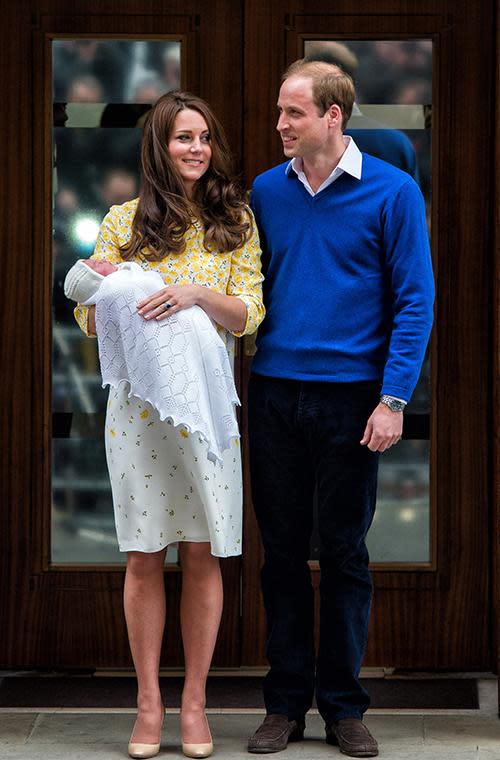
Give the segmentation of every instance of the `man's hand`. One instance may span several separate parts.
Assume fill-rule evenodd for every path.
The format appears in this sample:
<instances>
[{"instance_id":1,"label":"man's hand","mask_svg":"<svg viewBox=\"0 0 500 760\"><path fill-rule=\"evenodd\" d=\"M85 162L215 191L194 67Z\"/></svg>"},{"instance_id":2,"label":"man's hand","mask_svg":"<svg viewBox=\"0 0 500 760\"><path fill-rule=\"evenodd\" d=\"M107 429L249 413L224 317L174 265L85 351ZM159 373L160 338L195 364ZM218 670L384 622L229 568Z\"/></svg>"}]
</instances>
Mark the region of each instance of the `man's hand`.
<instances>
[{"instance_id":1,"label":"man's hand","mask_svg":"<svg viewBox=\"0 0 500 760\"><path fill-rule=\"evenodd\" d=\"M399 441L402 435L403 421L403 412L392 412L386 404L379 403L370 417L367 423L362 440L360 441L361 445L367 445L371 451L383 452Z\"/></svg>"}]
</instances>

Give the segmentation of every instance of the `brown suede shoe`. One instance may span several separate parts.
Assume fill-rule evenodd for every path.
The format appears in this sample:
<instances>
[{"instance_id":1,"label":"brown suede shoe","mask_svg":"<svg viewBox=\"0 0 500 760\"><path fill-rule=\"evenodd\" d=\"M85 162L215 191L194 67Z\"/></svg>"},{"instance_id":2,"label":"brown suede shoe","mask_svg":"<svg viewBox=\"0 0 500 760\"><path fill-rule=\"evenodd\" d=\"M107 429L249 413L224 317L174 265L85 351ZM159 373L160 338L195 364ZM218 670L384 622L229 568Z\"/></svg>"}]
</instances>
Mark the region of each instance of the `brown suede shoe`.
<instances>
[{"instance_id":1,"label":"brown suede shoe","mask_svg":"<svg viewBox=\"0 0 500 760\"><path fill-rule=\"evenodd\" d=\"M289 721L287 716L279 714L272 714L266 716L265 720L248 741L248 752L253 753L271 753L280 751L285 749L288 743L302 740L304 735L305 723L303 720L297 721L295 720Z\"/></svg>"},{"instance_id":2,"label":"brown suede shoe","mask_svg":"<svg viewBox=\"0 0 500 760\"><path fill-rule=\"evenodd\" d=\"M362 721L354 718L346 718L326 727L326 742L333 745L338 745L341 752L351 757L373 757L378 755L378 746L376 741Z\"/></svg>"}]
</instances>

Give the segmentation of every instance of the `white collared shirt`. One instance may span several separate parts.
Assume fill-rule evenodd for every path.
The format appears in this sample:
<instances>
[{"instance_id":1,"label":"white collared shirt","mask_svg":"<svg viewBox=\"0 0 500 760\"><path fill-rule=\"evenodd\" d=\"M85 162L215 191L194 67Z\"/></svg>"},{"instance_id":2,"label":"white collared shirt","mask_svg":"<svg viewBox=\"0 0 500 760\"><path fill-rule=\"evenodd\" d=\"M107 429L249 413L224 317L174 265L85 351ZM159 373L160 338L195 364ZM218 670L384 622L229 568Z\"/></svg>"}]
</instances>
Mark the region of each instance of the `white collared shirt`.
<instances>
[{"instance_id":1,"label":"white collared shirt","mask_svg":"<svg viewBox=\"0 0 500 760\"><path fill-rule=\"evenodd\" d=\"M312 189L306 176L303 170L303 162L301 157L294 157L287 166L285 171L287 175L292 168L310 195L313 196L320 192L331 184L345 172L358 179L361 179L362 161L362 154L352 138L344 135L343 138L346 149L337 165L316 191Z\"/></svg>"}]
</instances>

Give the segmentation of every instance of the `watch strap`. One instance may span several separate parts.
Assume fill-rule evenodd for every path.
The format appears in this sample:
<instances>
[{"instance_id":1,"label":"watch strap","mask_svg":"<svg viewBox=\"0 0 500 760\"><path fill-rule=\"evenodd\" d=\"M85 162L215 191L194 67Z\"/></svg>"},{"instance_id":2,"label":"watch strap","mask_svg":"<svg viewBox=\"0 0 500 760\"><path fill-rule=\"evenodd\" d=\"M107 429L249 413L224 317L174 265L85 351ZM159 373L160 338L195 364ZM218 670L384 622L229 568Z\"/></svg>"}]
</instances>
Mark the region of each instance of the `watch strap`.
<instances>
[{"instance_id":1,"label":"watch strap","mask_svg":"<svg viewBox=\"0 0 500 760\"><path fill-rule=\"evenodd\" d=\"M380 402L386 405L391 411L396 412L403 412L406 406L406 402L402 400L387 394L383 394L380 398Z\"/></svg>"}]
</instances>

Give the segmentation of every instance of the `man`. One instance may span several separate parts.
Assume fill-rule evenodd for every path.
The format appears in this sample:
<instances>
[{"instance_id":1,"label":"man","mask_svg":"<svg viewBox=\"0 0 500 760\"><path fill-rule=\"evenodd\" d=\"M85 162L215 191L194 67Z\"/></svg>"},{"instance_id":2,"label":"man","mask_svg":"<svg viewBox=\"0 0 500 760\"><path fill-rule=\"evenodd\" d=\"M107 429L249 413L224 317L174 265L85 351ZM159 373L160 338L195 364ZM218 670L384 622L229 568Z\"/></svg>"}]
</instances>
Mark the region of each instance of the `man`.
<instances>
[{"instance_id":1,"label":"man","mask_svg":"<svg viewBox=\"0 0 500 760\"><path fill-rule=\"evenodd\" d=\"M378 755L377 743L361 720L370 702L358 679L366 642L372 593L365 539L375 508L378 456L402 438L403 409L416 384L432 324L433 283L423 200L419 188L408 174L358 150L353 140L342 134L354 104L354 86L349 76L331 63L298 61L288 68L279 93L277 126L288 161L257 177L251 198L262 242L267 314L258 341L249 391L249 426L253 500L265 550L262 584L268 629L266 652L271 668L263 683L267 718L248 743L249 752L274 752L303 737L304 719L314 696L326 726L326 740L354 758ZM318 501L321 580L320 644L317 659L314 651L313 594L308 564L314 490Z\"/></svg>"}]
</instances>

